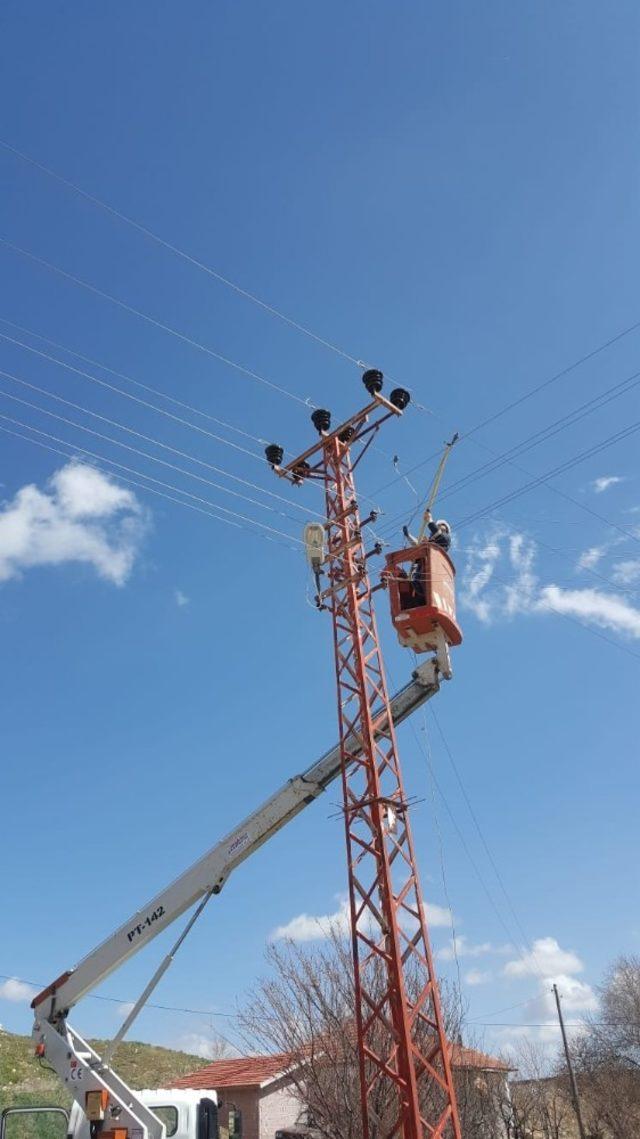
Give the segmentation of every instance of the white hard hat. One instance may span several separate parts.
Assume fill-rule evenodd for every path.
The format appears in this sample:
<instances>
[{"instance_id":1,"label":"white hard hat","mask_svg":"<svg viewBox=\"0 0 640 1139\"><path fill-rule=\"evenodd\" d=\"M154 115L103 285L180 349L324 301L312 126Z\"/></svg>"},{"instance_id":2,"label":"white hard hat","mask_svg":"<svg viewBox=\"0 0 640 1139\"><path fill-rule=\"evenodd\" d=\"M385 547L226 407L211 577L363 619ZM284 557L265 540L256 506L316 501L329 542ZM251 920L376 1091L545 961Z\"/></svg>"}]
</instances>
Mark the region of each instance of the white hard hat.
<instances>
[{"instance_id":1,"label":"white hard hat","mask_svg":"<svg viewBox=\"0 0 640 1139\"><path fill-rule=\"evenodd\" d=\"M449 523L445 520L437 520L436 526L448 534L452 533Z\"/></svg>"}]
</instances>

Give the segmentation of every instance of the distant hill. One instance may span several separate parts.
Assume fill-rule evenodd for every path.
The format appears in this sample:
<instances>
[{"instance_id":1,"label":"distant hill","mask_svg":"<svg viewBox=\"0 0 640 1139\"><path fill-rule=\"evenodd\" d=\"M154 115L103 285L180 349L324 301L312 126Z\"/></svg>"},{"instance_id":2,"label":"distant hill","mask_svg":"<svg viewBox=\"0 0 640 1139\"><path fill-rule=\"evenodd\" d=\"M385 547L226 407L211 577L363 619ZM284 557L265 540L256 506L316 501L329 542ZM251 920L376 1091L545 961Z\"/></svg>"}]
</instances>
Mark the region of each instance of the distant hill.
<instances>
[{"instance_id":1,"label":"distant hill","mask_svg":"<svg viewBox=\"0 0 640 1139\"><path fill-rule=\"evenodd\" d=\"M70 1107L71 1098L53 1071L34 1057L34 1047L31 1037L11 1034L0 1030L0 1107L42 1104ZM116 1057L117 1070L127 1084L134 1088L166 1087L168 1083L204 1065L206 1061L201 1057L157 1046L135 1042L125 1042L120 1045ZM106 1041L92 1040L91 1044L100 1055L106 1046Z\"/></svg>"}]
</instances>

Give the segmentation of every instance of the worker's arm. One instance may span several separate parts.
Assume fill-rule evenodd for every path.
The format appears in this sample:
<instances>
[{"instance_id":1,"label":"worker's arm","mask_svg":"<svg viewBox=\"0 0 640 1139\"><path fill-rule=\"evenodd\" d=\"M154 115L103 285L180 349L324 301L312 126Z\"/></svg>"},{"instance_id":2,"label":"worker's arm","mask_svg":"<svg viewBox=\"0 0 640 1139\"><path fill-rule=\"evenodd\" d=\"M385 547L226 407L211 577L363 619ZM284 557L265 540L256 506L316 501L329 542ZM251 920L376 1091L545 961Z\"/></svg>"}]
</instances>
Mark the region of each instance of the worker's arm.
<instances>
[{"instance_id":1,"label":"worker's arm","mask_svg":"<svg viewBox=\"0 0 640 1139\"><path fill-rule=\"evenodd\" d=\"M402 529L403 534L405 538L411 545L416 546L420 545L419 539L412 535L409 530L408 526L404 525Z\"/></svg>"}]
</instances>

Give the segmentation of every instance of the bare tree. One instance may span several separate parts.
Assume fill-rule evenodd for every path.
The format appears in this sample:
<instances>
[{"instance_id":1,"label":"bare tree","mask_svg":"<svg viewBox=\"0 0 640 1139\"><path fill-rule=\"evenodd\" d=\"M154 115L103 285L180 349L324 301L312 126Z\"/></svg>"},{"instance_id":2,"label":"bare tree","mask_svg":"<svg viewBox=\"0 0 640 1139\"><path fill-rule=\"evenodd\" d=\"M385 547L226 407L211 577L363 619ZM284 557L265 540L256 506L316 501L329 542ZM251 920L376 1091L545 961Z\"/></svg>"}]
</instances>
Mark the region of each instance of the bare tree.
<instances>
[{"instance_id":1,"label":"bare tree","mask_svg":"<svg viewBox=\"0 0 640 1139\"><path fill-rule=\"evenodd\" d=\"M600 1007L598 1015L588 1021L583 1032L574 1045L575 1059L582 1099L590 1133L597 1137L604 1136L608 1139L625 1139L640 1134L640 958L636 956L622 956L611 966L600 989Z\"/></svg>"},{"instance_id":2,"label":"bare tree","mask_svg":"<svg viewBox=\"0 0 640 1139\"><path fill-rule=\"evenodd\" d=\"M523 1040L518 1049L516 1063L520 1078L512 1087L509 1103L503 1104L503 1117L507 1121L509 1139L562 1139L571 1134L572 1112L565 1079L554 1072L545 1048L529 1040Z\"/></svg>"},{"instance_id":3,"label":"bare tree","mask_svg":"<svg viewBox=\"0 0 640 1139\"><path fill-rule=\"evenodd\" d=\"M461 1129L464 1139L509 1139L510 1134L508 1130L503 1105L509 1101L509 1092L505 1072L487 1072L471 1067L461 1067L454 1072L455 1083Z\"/></svg>"},{"instance_id":4,"label":"bare tree","mask_svg":"<svg viewBox=\"0 0 640 1139\"><path fill-rule=\"evenodd\" d=\"M271 974L257 984L240 1018L246 1043L254 1050L284 1054L283 1066L302 1105L306 1107L315 1126L329 1139L361 1139L362 1133L354 985L350 945L334 930L323 943L310 949L291 942L268 946L267 956ZM467 1073L458 1082L459 1105L465 1139L493 1139L496 1135L496 1102L476 1073ZM387 1084L379 1080L373 1118L373 1137L391 1131L395 1104ZM452 1041L460 1041L462 1012L457 992L444 986L441 990L447 1038ZM384 976L372 976L368 991L384 993ZM423 1091L425 1109L431 1106L427 1097L439 1095L432 1087ZM418 978L409 977L409 986L420 984Z\"/></svg>"},{"instance_id":5,"label":"bare tree","mask_svg":"<svg viewBox=\"0 0 640 1139\"><path fill-rule=\"evenodd\" d=\"M628 1135L640 1132L640 959L631 957L622 957L611 967L600 990L601 1005L599 1015L591 1019L575 1046L575 1050L583 1098L586 1102L592 1128L614 1139L622 1139Z\"/></svg>"}]
</instances>

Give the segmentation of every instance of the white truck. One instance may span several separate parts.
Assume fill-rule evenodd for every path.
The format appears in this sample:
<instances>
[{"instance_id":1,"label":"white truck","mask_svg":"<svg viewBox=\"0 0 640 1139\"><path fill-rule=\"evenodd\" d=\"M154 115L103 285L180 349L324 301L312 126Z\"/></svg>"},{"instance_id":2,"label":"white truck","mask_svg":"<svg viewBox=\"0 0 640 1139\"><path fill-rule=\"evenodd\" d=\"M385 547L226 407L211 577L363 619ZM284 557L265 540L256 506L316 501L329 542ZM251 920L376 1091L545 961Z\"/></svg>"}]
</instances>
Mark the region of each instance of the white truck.
<instances>
[{"instance_id":1,"label":"white truck","mask_svg":"<svg viewBox=\"0 0 640 1139\"><path fill-rule=\"evenodd\" d=\"M209 899L220 892L231 872L316 798L340 774L340 745L335 746L306 771L293 777L270 798L77 964L54 981L32 1001L35 1018L33 1033L36 1055L46 1059L75 1100L68 1121L68 1136L75 1139L218 1139L217 1098L215 1088L208 1091L163 1090L133 1091L123 1082L110 1062L114 1051L166 970ZM67 1018L70 1009L132 955L144 947L192 906L196 906L172 949L163 960L102 1058L70 1025ZM440 676L437 660L428 660L415 670L409 683L391 699L392 720L398 725L439 690ZM7 1108L0 1117L0 1139L11 1139L6 1129L12 1113L43 1109ZM349 751L357 751L354 741L348 741Z\"/></svg>"}]
</instances>

